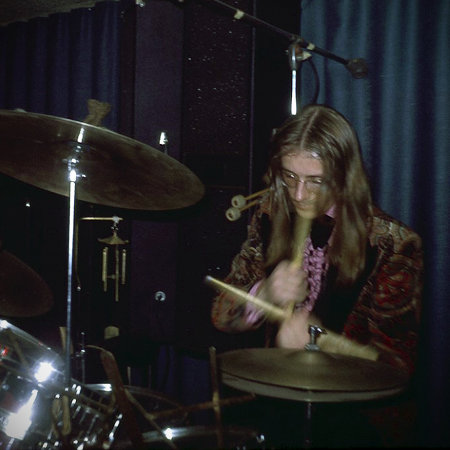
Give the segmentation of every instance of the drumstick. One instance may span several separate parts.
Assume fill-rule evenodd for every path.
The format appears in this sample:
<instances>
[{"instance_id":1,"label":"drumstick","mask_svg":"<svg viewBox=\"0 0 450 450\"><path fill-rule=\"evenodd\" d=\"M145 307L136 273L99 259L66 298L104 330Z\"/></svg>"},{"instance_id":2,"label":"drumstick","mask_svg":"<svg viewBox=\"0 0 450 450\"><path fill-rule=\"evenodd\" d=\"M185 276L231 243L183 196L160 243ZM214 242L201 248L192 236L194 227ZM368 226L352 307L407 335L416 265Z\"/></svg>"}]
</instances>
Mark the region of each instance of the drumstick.
<instances>
[{"instance_id":1,"label":"drumstick","mask_svg":"<svg viewBox=\"0 0 450 450\"><path fill-rule=\"evenodd\" d=\"M230 221L235 221L241 217L241 213L246 210L256 205L261 202L261 197L268 192L271 188L265 188L246 197L242 195L237 195L233 197L231 201L232 207L226 210L225 214L227 219ZM248 201L252 199L256 199L250 202Z\"/></svg>"},{"instance_id":2,"label":"drumstick","mask_svg":"<svg viewBox=\"0 0 450 450\"><path fill-rule=\"evenodd\" d=\"M230 221L234 221L240 218L241 216L241 212L252 207L253 206L259 203L261 201L258 199L248 203L241 207L231 207L227 209L225 214L228 220Z\"/></svg>"},{"instance_id":3,"label":"drumstick","mask_svg":"<svg viewBox=\"0 0 450 450\"><path fill-rule=\"evenodd\" d=\"M274 305L260 299L250 294L235 287L231 286L212 277L208 275L205 278L205 282L222 291L223 292L232 294L233 298L242 303L250 302L262 309L266 313L267 319L275 321L280 322L287 318L286 312L282 309Z\"/></svg>"},{"instance_id":4,"label":"drumstick","mask_svg":"<svg viewBox=\"0 0 450 450\"><path fill-rule=\"evenodd\" d=\"M304 218L297 214L295 219L293 239L293 255L291 265L297 268L301 268L303 263L304 251L305 244L306 240L310 233L312 223L311 219ZM292 301L287 308L287 312L292 316L295 306L296 301Z\"/></svg>"},{"instance_id":5,"label":"drumstick","mask_svg":"<svg viewBox=\"0 0 450 450\"><path fill-rule=\"evenodd\" d=\"M375 360L379 357L376 349L369 345L362 345L329 330L324 330L325 332L321 337L321 346L323 350L331 352L340 353L353 356L358 356L366 359ZM294 242L293 255L291 263L296 267L301 268L303 263L305 242L310 233L313 220L304 218L297 214L294 231ZM292 316L296 302L292 302L286 310Z\"/></svg>"},{"instance_id":6,"label":"drumstick","mask_svg":"<svg viewBox=\"0 0 450 450\"><path fill-rule=\"evenodd\" d=\"M378 351L372 345L363 345L330 330L324 328L325 333L320 335L321 349L327 352L336 353L352 356L356 356L364 359L375 360L378 358ZM248 301L261 308L266 313L267 319L279 323L291 316L287 311L249 294L239 289L218 280L210 276L206 276L205 281L211 285L226 293L230 293L236 300L244 304ZM311 315L311 322L316 323L321 322Z\"/></svg>"},{"instance_id":7,"label":"drumstick","mask_svg":"<svg viewBox=\"0 0 450 450\"><path fill-rule=\"evenodd\" d=\"M304 249L306 240L310 233L312 223L311 219L304 218L297 214L295 221L293 238L294 240L293 255L291 264L301 269L303 263Z\"/></svg>"},{"instance_id":8,"label":"drumstick","mask_svg":"<svg viewBox=\"0 0 450 450\"><path fill-rule=\"evenodd\" d=\"M241 208L246 205L247 201L253 198L259 197L268 192L270 188L266 188L264 189L249 195L245 197L241 195L237 195L232 198L231 202L232 206L233 206L240 209Z\"/></svg>"}]
</instances>

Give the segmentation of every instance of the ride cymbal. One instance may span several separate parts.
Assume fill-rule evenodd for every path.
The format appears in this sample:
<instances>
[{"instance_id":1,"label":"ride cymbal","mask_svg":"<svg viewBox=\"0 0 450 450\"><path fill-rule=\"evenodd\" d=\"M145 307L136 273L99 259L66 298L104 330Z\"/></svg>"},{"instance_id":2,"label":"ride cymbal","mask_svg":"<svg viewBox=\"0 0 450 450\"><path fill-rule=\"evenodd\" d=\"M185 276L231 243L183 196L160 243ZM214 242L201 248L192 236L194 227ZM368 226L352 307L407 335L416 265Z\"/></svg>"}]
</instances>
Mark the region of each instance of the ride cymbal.
<instances>
[{"instance_id":1,"label":"ride cymbal","mask_svg":"<svg viewBox=\"0 0 450 450\"><path fill-rule=\"evenodd\" d=\"M158 150L132 139L106 129L80 122L47 115L18 111L0 110L0 172L19 180L45 190L65 196L69 196L69 179L68 158L72 159L74 154L79 162L75 167L80 176L76 184L76 199L96 204L128 209L164 211L187 207L199 201L204 194L204 186L195 174L178 161Z\"/></svg>"},{"instance_id":2,"label":"ride cymbal","mask_svg":"<svg viewBox=\"0 0 450 450\"><path fill-rule=\"evenodd\" d=\"M53 295L50 289L43 279L32 269L19 259L12 254L5 250L0 250L0 315L2 316L26 318L40 315L49 311L53 305Z\"/></svg>"},{"instance_id":3,"label":"ride cymbal","mask_svg":"<svg viewBox=\"0 0 450 450\"><path fill-rule=\"evenodd\" d=\"M406 386L408 379L407 374L384 363L338 354L315 351L275 348L255 348L229 351L217 356L224 383L240 389L258 394L281 398L311 401L325 401L362 400L387 396L402 391Z\"/></svg>"}]
</instances>

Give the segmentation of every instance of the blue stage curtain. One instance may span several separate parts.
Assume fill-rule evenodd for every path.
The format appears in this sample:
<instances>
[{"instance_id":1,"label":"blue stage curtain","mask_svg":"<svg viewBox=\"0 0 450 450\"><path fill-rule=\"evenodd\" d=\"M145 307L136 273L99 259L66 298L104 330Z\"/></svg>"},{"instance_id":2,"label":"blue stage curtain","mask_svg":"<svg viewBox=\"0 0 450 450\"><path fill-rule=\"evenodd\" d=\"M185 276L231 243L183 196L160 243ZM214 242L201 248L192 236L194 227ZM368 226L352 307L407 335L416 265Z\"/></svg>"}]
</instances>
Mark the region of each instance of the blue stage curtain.
<instances>
[{"instance_id":1,"label":"blue stage curtain","mask_svg":"<svg viewBox=\"0 0 450 450\"><path fill-rule=\"evenodd\" d=\"M414 228L423 238L425 257L425 288L423 300L423 326L418 388L421 405L419 413L425 446L449 444L449 410L450 310L450 240L448 230L450 214L450 142L449 135L450 113L449 83L450 77L450 2L446 0L302 0L301 37L319 47L345 59L362 58L366 60L369 71L367 78L354 79L343 64L314 53L310 61L301 63L301 104L311 102L317 85L312 68L317 68L320 89L317 101L334 107L346 115L355 126L360 137L365 161L372 182L375 202L386 211Z\"/></svg>"},{"instance_id":2,"label":"blue stage curtain","mask_svg":"<svg viewBox=\"0 0 450 450\"><path fill-rule=\"evenodd\" d=\"M75 120L82 120L88 115L87 100L91 98L111 104L111 112L105 117L103 125L110 129L116 130L118 125L120 17L122 5L118 2L98 2L94 8L76 9L66 13L53 14L48 17L31 19L27 22L16 22L0 28L0 109L23 109L29 112L47 114Z\"/></svg>"},{"instance_id":3,"label":"blue stage curtain","mask_svg":"<svg viewBox=\"0 0 450 450\"><path fill-rule=\"evenodd\" d=\"M7 110L21 109L26 111L79 121L83 121L89 114L87 100L92 99L111 104L111 108L101 125L116 132L119 122L119 64L122 3L109 1L97 3L93 8L74 9L70 12L53 14L47 17L35 18L25 22L16 22L0 28L0 108ZM40 190L21 183L11 183L8 177L1 175L0 180L0 189L2 245L33 268L48 284L54 298L54 305L48 313L35 318L8 318L16 325L58 351L61 345L57 326L66 325L67 265L67 245L66 228L68 211L66 198L48 193L44 196ZM72 312L74 330L86 324L80 324L80 305L75 302ZM17 123L17 136L20 140L21 126ZM30 208L24 207L24 199L30 200ZM79 343L79 335L74 333L74 342ZM74 302L78 300L78 296L74 295Z\"/></svg>"}]
</instances>

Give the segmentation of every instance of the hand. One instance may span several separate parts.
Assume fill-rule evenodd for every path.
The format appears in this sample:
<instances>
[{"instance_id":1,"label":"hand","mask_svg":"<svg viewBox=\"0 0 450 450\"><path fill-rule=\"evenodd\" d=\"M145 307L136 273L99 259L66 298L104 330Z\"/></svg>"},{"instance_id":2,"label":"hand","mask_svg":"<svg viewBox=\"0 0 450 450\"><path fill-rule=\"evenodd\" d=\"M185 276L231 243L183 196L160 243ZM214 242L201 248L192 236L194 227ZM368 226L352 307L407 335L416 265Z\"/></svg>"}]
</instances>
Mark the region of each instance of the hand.
<instances>
[{"instance_id":1,"label":"hand","mask_svg":"<svg viewBox=\"0 0 450 450\"><path fill-rule=\"evenodd\" d=\"M283 321L277 334L275 342L277 347L286 348L294 348L303 349L310 340L309 332L310 314L306 308L300 308L295 310L291 317Z\"/></svg>"},{"instance_id":2,"label":"hand","mask_svg":"<svg viewBox=\"0 0 450 450\"><path fill-rule=\"evenodd\" d=\"M263 300L277 305L285 309L294 302L300 302L304 301L308 294L308 285L306 272L286 260L279 263L268 278L265 281L258 295Z\"/></svg>"}]
</instances>

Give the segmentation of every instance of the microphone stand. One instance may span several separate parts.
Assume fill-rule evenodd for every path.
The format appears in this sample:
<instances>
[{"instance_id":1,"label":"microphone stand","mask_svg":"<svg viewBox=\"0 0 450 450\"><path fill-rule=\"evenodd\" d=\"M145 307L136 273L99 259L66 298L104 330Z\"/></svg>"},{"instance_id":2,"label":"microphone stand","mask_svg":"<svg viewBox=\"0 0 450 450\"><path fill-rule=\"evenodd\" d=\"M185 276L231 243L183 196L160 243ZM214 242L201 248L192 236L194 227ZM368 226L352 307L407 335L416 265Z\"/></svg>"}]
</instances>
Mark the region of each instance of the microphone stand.
<instances>
[{"instance_id":1,"label":"microphone stand","mask_svg":"<svg viewBox=\"0 0 450 450\"><path fill-rule=\"evenodd\" d=\"M311 57L311 54L300 49L299 48L298 44L294 42L289 47L288 51L289 59L289 63L291 70L292 75L291 90L291 114L296 116L297 112L297 70L299 61L303 62L307 59Z\"/></svg>"},{"instance_id":2,"label":"microphone stand","mask_svg":"<svg viewBox=\"0 0 450 450\"><path fill-rule=\"evenodd\" d=\"M316 53L340 63L344 65L354 78L363 78L367 76L368 70L365 60L360 58L350 59L346 59L330 52L330 51L318 47L313 43L306 40L300 36L286 31L266 22L239 9L235 8L220 0L200 0L206 2L215 3L226 9L234 11L234 15L233 18L237 20L245 20L252 24L263 27L269 31L287 38L294 46L298 46L312 52Z\"/></svg>"}]
</instances>

